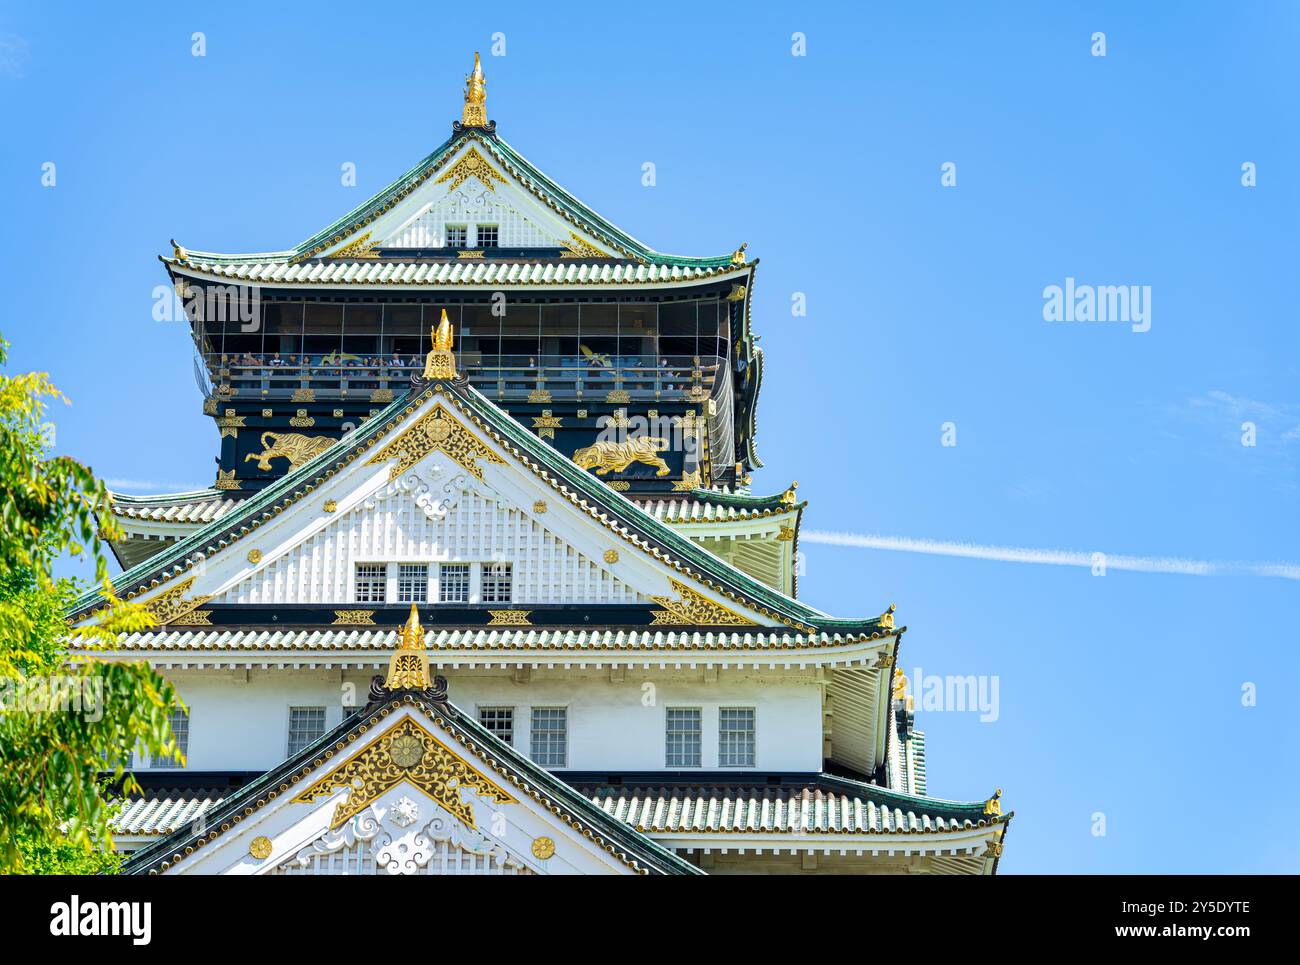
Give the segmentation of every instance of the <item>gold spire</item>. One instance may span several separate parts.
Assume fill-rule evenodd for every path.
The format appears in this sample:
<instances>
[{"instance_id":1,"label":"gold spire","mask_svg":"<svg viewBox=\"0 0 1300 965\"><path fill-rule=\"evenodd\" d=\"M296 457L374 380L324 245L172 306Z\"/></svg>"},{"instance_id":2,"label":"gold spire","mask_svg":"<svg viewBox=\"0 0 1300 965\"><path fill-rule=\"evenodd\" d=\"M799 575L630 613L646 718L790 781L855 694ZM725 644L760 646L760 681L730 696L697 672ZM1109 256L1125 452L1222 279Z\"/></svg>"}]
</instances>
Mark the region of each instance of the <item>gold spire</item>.
<instances>
[{"instance_id":1,"label":"gold spire","mask_svg":"<svg viewBox=\"0 0 1300 965\"><path fill-rule=\"evenodd\" d=\"M427 653L424 644L424 632L421 625L416 604L412 602L409 620L399 633L398 648L391 658L385 686L388 690L426 690L432 686Z\"/></svg>"},{"instance_id":2,"label":"gold spire","mask_svg":"<svg viewBox=\"0 0 1300 965\"><path fill-rule=\"evenodd\" d=\"M485 94L486 82L481 67L479 54L476 50L475 54L473 74L466 77L462 123L466 127L487 127L487 119L485 103Z\"/></svg>"},{"instance_id":3,"label":"gold spire","mask_svg":"<svg viewBox=\"0 0 1300 965\"><path fill-rule=\"evenodd\" d=\"M426 358L426 364L423 378L428 379L452 379L456 377L455 357L453 351L454 333L446 311L443 308L440 321L435 330L431 330L432 347Z\"/></svg>"}]
</instances>

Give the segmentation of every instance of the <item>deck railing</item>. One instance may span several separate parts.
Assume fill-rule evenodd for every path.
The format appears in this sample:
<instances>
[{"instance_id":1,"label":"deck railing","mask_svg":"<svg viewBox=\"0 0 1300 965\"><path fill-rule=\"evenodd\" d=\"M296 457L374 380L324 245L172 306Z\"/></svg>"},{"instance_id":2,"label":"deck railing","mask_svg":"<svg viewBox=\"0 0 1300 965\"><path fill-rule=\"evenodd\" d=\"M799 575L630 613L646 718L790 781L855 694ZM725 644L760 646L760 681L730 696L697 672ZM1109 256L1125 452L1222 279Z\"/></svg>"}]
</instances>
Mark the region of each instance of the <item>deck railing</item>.
<instances>
[{"instance_id":1,"label":"deck railing","mask_svg":"<svg viewBox=\"0 0 1300 965\"><path fill-rule=\"evenodd\" d=\"M684 399L701 402L710 396L719 373L726 374L726 360L716 356L624 356L610 355L542 356L495 355L467 352L458 354L457 366L476 388L495 399L604 399L614 393L613 399L651 401ZM424 359L418 356L351 356L334 353L323 356L201 356L201 369L211 383L210 396L269 399L302 399L307 391L319 398L339 398L385 391L401 394L413 375L423 372Z\"/></svg>"}]
</instances>

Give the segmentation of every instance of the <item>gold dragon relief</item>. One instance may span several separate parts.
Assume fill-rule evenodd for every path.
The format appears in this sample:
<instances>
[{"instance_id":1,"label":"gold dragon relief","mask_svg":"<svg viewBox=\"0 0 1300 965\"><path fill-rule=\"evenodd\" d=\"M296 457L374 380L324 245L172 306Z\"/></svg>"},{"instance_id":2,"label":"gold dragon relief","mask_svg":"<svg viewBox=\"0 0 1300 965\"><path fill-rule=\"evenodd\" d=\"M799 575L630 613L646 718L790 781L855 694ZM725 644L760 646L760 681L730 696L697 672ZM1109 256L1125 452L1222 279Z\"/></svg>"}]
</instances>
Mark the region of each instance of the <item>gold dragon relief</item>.
<instances>
[{"instance_id":1,"label":"gold dragon relief","mask_svg":"<svg viewBox=\"0 0 1300 965\"><path fill-rule=\"evenodd\" d=\"M326 451L334 445L335 440L326 436L309 436L297 433L280 433L268 431L261 434L262 452L245 455L245 462L256 460L260 471L270 471L272 467L269 460L280 458L288 459L290 470L297 468Z\"/></svg>"},{"instance_id":2,"label":"gold dragon relief","mask_svg":"<svg viewBox=\"0 0 1300 965\"><path fill-rule=\"evenodd\" d=\"M668 440L662 437L641 436L621 441L599 440L590 446L575 450L572 460L581 468L594 471L598 475L604 475L610 472L621 472L629 468L633 463L640 462L655 468L657 477L670 475L671 470L659 453L668 448Z\"/></svg>"}]
</instances>

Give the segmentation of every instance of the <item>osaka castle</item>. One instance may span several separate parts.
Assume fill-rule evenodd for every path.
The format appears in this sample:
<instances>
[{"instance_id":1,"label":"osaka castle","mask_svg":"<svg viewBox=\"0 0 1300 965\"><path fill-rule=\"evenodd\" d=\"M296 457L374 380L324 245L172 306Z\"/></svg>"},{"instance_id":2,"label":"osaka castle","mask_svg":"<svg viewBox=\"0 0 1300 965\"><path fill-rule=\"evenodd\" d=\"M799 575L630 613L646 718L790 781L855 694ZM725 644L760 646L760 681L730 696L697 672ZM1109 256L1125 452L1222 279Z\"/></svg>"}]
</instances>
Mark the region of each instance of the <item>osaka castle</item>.
<instances>
[{"instance_id":1,"label":"osaka castle","mask_svg":"<svg viewBox=\"0 0 1300 965\"><path fill-rule=\"evenodd\" d=\"M561 188L502 138L486 112L486 83L477 55L450 138L376 195L296 246L275 253L217 254L177 245L162 260L193 333L195 370L220 443L212 488L164 496L113 495L118 596L144 605L157 626L121 636L104 659L148 662L173 682L184 704L171 718L184 759L131 759L142 792L123 799L115 836L129 874L995 874L1010 819L991 783L963 802L928 795L925 746L898 663L905 628L883 600L846 601L860 616L834 617L798 600L798 543L806 505L794 484L755 495L757 402L766 364L750 317L757 265L744 247L713 257L666 255L647 247ZM95 621L109 604L98 589L72 605L73 623Z\"/></svg>"}]
</instances>

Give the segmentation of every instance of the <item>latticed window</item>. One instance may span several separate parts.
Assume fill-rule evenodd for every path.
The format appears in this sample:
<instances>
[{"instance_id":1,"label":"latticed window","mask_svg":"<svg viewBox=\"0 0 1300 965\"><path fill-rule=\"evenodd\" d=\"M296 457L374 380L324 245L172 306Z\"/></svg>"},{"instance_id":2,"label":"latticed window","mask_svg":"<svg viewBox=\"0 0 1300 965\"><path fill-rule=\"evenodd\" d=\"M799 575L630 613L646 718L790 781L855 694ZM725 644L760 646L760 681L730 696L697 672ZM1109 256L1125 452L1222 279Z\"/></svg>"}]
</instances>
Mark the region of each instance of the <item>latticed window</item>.
<instances>
[{"instance_id":1,"label":"latticed window","mask_svg":"<svg viewBox=\"0 0 1300 965\"><path fill-rule=\"evenodd\" d=\"M426 602L428 598L428 564L400 564L398 578L398 603L419 603Z\"/></svg>"},{"instance_id":2,"label":"latticed window","mask_svg":"<svg viewBox=\"0 0 1300 965\"><path fill-rule=\"evenodd\" d=\"M499 227L496 225L477 225L477 247L497 247L499 239Z\"/></svg>"},{"instance_id":3,"label":"latticed window","mask_svg":"<svg viewBox=\"0 0 1300 965\"><path fill-rule=\"evenodd\" d=\"M746 767L755 765L755 710L751 708L719 708L719 766L728 767Z\"/></svg>"},{"instance_id":4,"label":"latticed window","mask_svg":"<svg viewBox=\"0 0 1300 965\"><path fill-rule=\"evenodd\" d=\"M173 709L170 714L170 724L175 743L183 755L188 755L189 720L187 712L179 709ZM152 766L156 768L179 768L185 766L174 757L153 757Z\"/></svg>"},{"instance_id":5,"label":"latticed window","mask_svg":"<svg viewBox=\"0 0 1300 965\"><path fill-rule=\"evenodd\" d=\"M510 603L512 596L512 563L490 563L483 566L481 582L481 597L483 603Z\"/></svg>"},{"instance_id":6,"label":"latticed window","mask_svg":"<svg viewBox=\"0 0 1300 965\"><path fill-rule=\"evenodd\" d=\"M321 706L290 707L287 749L287 755L291 757L321 737L325 731L325 708Z\"/></svg>"},{"instance_id":7,"label":"latticed window","mask_svg":"<svg viewBox=\"0 0 1300 965\"><path fill-rule=\"evenodd\" d=\"M467 226L463 225L448 225L446 228L446 246L453 248L462 248L466 247L467 241Z\"/></svg>"},{"instance_id":8,"label":"latticed window","mask_svg":"<svg viewBox=\"0 0 1300 965\"><path fill-rule=\"evenodd\" d=\"M513 744L514 722L514 709L510 707L479 707L478 716L481 725L507 744Z\"/></svg>"},{"instance_id":9,"label":"latticed window","mask_svg":"<svg viewBox=\"0 0 1300 965\"><path fill-rule=\"evenodd\" d=\"M701 711L697 708L666 708L666 767L697 767L701 765Z\"/></svg>"},{"instance_id":10,"label":"latticed window","mask_svg":"<svg viewBox=\"0 0 1300 965\"><path fill-rule=\"evenodd\" d=\"M439 569L439 601L445 603L465 603L469 602L470 576L470 569L469 564L442 564Z\"/></svg>"},{"instance_id":11,"label":"latticed window","mask_svg":"<svg viewBox=\"0 0 1300 965\"><path fill-rule=\"evenodd\" d=\"M538 764L545 767L565 767L567 763L567 708L533 708L531 726L531 757Z\"/></svg>"},{"instance_id":12,"label":"latticed window","mask_svg":"<svg viewBox=\"0 0 1300 965\"><path fill-rule=\"evenodd\" d=\"M357 564L355 574L355 601L359 603L382 603L386 601L386 568L384 564Z\"/></svg>"}]
</instances>

